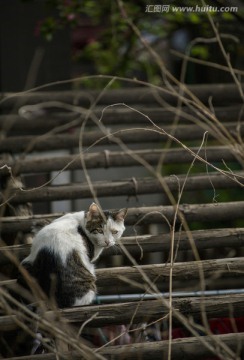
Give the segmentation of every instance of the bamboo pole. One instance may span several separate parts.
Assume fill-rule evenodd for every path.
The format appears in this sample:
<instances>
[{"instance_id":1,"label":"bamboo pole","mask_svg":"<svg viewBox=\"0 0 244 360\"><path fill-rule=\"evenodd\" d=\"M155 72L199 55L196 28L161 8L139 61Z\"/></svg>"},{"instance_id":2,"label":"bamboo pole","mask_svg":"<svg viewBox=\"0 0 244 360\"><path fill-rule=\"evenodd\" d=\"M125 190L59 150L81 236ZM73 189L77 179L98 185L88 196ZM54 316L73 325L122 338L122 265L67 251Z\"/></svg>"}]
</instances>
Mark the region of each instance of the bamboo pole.
<instances>
[{"instance_id":1,"label":"bamboo pole","mask_svg":"<svg viewBox=\"0 0 244 360\"><path fill-rule=\"evenodd\" d=\"M237 220L238 219L243 219L244 205L244 201L240 201L238 202L225 202L219 203L197 204L183 204L178 207L181 212L189 222L194 221L208 222ZM170 221L172 221L175 213L175 210L173 206L154 206L152 207L148 207L128 208L128 214L125 220L126 225L137 225L157 223L165 224L164 216ZM58 217L64 215L61 213L54 214L46 214L29 216L13 217L5 217L1 219L1 233L10 233L20 231L29 231L32 226L42 227L46 221L51 221Z\"/></svg>"},{"instance_id":2,"label":"bamboo pole","mask_svg":"<svg viewBox=\"0 0 244 360\"><path fill-rule=\"evenodd\" d=\"M228 277L243 277L244 265L244 258L229 258L227 259L220 259L185 262L174 262L172 279L176 281L198 279L199 279L199 269L203 270L205 278L215 275L219 278ZM133 267L128 266L102 269L97 269L96 274L98 281L98 286L100 287L112 286L116 287L125 283L124 277L129 281L138 282L139 284L143 283L141 272L142 270L150 280L154 283L168 282L170 275L170 264L164 263L166 264L161 264L145 265Z\"/></svg>"},{"instance_id":3,"label":"bamboo pole","mask_svg":"<svg viewBox=\"0 0 244 360\"><path fill-rule=\"evenodd\" d=\"M33 151L59 150L60 149L74 148L79 146L79 137L80 135L79 130L71 134L67 134L45 135L40 138L33 138L33 135L19 136L12 136L1 140L0 147L0 152L23 152L29 145ZM145 143L164 141L165 136L155 131L141 130L137 130L124 132L124 130L119 131L116 133L116 137L127 144L132 143ZM179 138L179 140L189 140L202 138L204 130L196 126L192 125L190 127L186 125L190 131L188 131L183 124L180 128L177 128L175 136ZM101 145L111 145L113 142L108 135L105 138L103 133L99 131L88 131L84 137L83 142L84 147L89 146L97 142ZM164 131L170 132L170 128L168 126Z\"/></svg>"},{"instance_id":4,"label":"bamboo pole","mask_svg":"<svg viewBox=\"0 0 244 360\"><path fill-rule=\"evenodd\" d=\"M94 318L89 323L89 327L94 327L105 326L109 324L126 324L130 323L133 317L133 324L158 320L168 314L168 307L164 305L160 299L157 300L150 300L137 302L133 302L86 306L69 308L60 311L61 314L70 324L83 323L89 319ZM195 297L172 299L173 308L178 310L182 314L195 320L200 320L202 313L202 307L204 303L206 313L208 318L231 317L243 316L244 306L243 295L222 296L218 296L194 298ZM17 327L13 317L15 315L9 316L8 315L0 317L0 327L1 331L8 331L16 329ZM178 324L178 320L174 319L175 324ZM48 317L52 315L47 314Z\"/></svg>"},{"instance_id":5,"label":"bamboo pole","mask_svg":"<svg viewBox=\"0 0 244 360\"><path fill-rule=\"evenodd\" d=\"M171 341L172 351L172 359L177 360L187 359L188 360L204 359L218 355L215 353L220 350L217 344L221 342L230 348L236 355L235 360L239 358L236 356L243 356L244 350L244 333L233 333L220 335L202 336L200 338L194 337L182 338ZM110 360L133 360L137 359L150 360L167 360L169 344L167 340L162 341L158 341L125 345L108 346L99 350L99 354ZM48 353L46 354L37 354L34 356L24 356L11 358L11 360L56 360L58 356L54 353ZM66 358L76 360L80 360L80 354L73 352L63 353L65 359ZM216 346L216 351L214 354L203 343L203 342L208 344L215 348ZM224 359L227 353L223 352L222 354Z\"/></svg>"},{"instance_id":6,"label":"bamboo pole","mask_svg":"<svg viewBox=\"0 0 244 360\"><path fill-rule=\"evenodd\" d=\"M234 333L236 334L214 335L201 337L201 339L195 337L173 340L171 344L172 348L171 355L171 359L178 360L186 359L188 360L205 359L212 356L216 356L218 350L223 356L223 360L226 356L226 353L218 348L218 343L222 342L230 348L236 354L235 360L237 359L237 356L243 356L244 350L243 342L244 338L244 333ZM168 341L159 341L157 342L151 342L128 345L121 345L106 347L99 352L100 354L104 356L109 360L116 359L123 359L132 360L136 359L151 360L167 360L169 345ZM216 348L216 352L212 353L207 347L202 344L204 342Z\"/></svg>"},{"instance_id":7,"label":"bamboo pole","mask_svg":"<svg viewBox=\"0 0 244 360\"><path fill-rule=\"evenodd\" d=\"M165 101L175 105L178 99L178 93L179 89L175 87L176 92L174 95L170 94L168 89L162 87L160 91L158 91L152 87L136 87L136 88L108 90L101 95L101 91L88 90L84 91L57 91L53 92L47 91L43 91L13 94L11 93L2 93L2 99L6 99L1 105L2 110L14 107L17 101L21 100L21 104L35 104L52 100L84 106L90 106L97 98L99 96L98 104L108 105L116 103L120 103L135 104L139 103L148 104L157 103L158 95ZM223 101L227 102L231 104L236 103L241 103L241 99L239 91L235 84L211 84L211 87L207 84L203 84L199 85L189 85L186 87L196 95L202 102L207 103L209 102L209 98L212 97L214 104L223 104Z\"/></svg>"},{"instance_id":8,"label":"bamboo pole","mask_svg":"<svg viewBox=\"0 0 244 360\"><path fill-rule=\"evenodd\" d=\"M143 272L151 282L157 284L168 283L170 275L171 265L167 263L162 264L156 264L150 265L114 267L98 269L96 270L97 284L100 294L102 294L102 289L108 287L112 287L114 293L120 293L119 288L125 284L132 284L132 287L136 283L140 286L148 288L148 284L143 280L142 273ZM220 279L225 278L242 278L244 269L244 258L238 258L216 259L198 261L178 262L174 263L173 270L173 276L172 274L173 281L184 281L199 280L200 276L199 274L200 270L203 271L205 279L213 277ZM9 285L14 288L14 282ZM244 295L242 295L242 296L244 300Z\"/></svg>"},{"instance_id":9,"label":"bamboo pole","mask_svg":"<svg viewBox=\"0 0 244 360\"><path fill-rule=\"evenodd\" d=\"M12 153L25 151L29 147L31 151L41 151L66 149L79 147L79 142L80 132L78 128L71 135L70 133L66 134L44 135L40 137L33 137L33 135L19 136L13 136L1 140L0 145L0 152L8 152ZM150 127L131 129L129 128L117 131L115 137L125 143L130 144L164 142L167 138L167 136L157 131L153 126L148 126ZM205 131L208 130L210 135L215 136L214 132L211 135L211 129L192 125L179 125L175 128L174 126L164 126L163 131L170 134L174 128L174 135L177 139L182 141L201 140ZM110 145L114 142L111 136L105 136L101 131L87 131L85 136L83 138L83 146L85 147L90 146L97 142L100 145ZM231 132L236 131L236 125L232 123L226 123L225 126L227 130ZM241 135L244 131L241 128Z\"/></svg>"},{"instance_id":10,"label":"bamboo pole","mask_svg":"<svg viewBox=\"0 0 244 360\"><path fill-rule=\"evenodd\" d=\"M233 248L237 248L244 247L244 228L223 228L225 229L198 230L190 232L194 240L194 243L198 250L213 249L222 249L226 247ZM143 253L162 252L168 252L171 247L171 234L160 234L158 235L143 235L124 237L121 239L122 243L132 255L139 255L143 250ZM0 247L0 266L8 264L10 260L4 255L8 250L21 261L29 254L31 244L23 244L21 245L15 245L3 247ZM176 241L173 247L181 251L191 250L191 245L188 239L187 233L183 231L181 232L176 232L175 237ZM105 249L101 257L106 257L116 255L110 250Z\"/></svg>"},{"instance_id":11,"label":"bamboo pole","mask_svg":"<svg viewBox=\"0 0 244 360\"><path fill-rule=\"evenodd\" d=\"M25 151L26 147L31 147L32 151L40 151L53 150L79 148L79 131L77 131L73 134L62 134L50 135L39 138L35 138L31 135L27 136L10 137L2 140L0 144L0 152L20 152ZM122 133L116 135L119 139L127 143L154 142L163 141L164 137L156 132L147 132L143 130L142 131ZM84 138L83 146L90 146L99 140L99 145L110 145L112 142L109 136L104 138L104 133L96 131L92 131L90 132L86 132L86 136Z\"/></svg>"},{"instance_id":12,"label":"bamboo pole","mask_svg":"<svg viewBox=\"0 0 244 360\"><path fill-rule=\"evenodd\" d=\"M236 289L238 294L238 290L243 288L243 277L225 277L221 278L215 277L211 277L208 279L206 279L206 285L209 290L217 292L224 290L231 290ZM137 286L132 284L124 283L125 284L118 287L99 287L98 304L101 297L106 296L112 296L116 295L119 297L120 295L135 294L141 293ZM173 292L193 292L200 291L199 284L199 279L194 279L190 280L188 279L182 280L175 280L173 284ZM158 290L162 293L168 293L169 289L169 282L159 282L157 285ZM0 281L1 286L5 286L11 287L16 285L16 279L11 279L7 280ZM215 295L220 295L219 293Z\"/></svg>"},{"instance_id":13,"label":"bamboo pole","mask_svg":"<svg viewBox=\"0 0 244 360\"><path fill-rule=\"evenodd\" d=\"M0 130L3 130L11 124L11 135L17 135L40 134L60 126L69 124L72 128L74 125L73 121L75 120L75 126L80 126L89 112L84 109L84 114L78 114L74 112L68 114L57 112L56 114L50 113L47 108L47 114L43 116L33 114L31 119L27 119L18 115L10 114L0 115ZM105 125L125 125L149 125L149 122L147 118L141 114L125 107L121 105L113 108L108 108L104 113L103 111L104 107L97 107L88 118L87 126L93 126L95 125L92 118L94 116L99 119L102 117L102 123ZM147 116L158 125L164 125L169 124L174 120L175 116L174 112L158 107L150 107L150 108L137 105L135 108ZM221 107L215 107L215 116L222 122L235 122L239 115L241 110L241 105L233 105L235 106ZM184 113L196 117L196 113L187 108L183 108ZM183 122L190 122L185 119L184 114L179 115L180 125Z\"/></svg>"},{"instance_id":14,"label":"bamboo pole","mask_svg":"<svg viewBox=\"0 0 244 360\"><path fill-rule=\"evenodd\" d=\"M92 194L88 184L80 183L82 184L76 184L53 186L47 186L34 190L29 192L27 188L25 192L16 188L9 193L10 200L9 202L14 204L19 203L49 201L92 198ZM101 181L93 182L93 188L99 198L111 196L113 197L120 196L134 196L146 194L154 194L158 193L164 194L165 192L159 180L152 178L134 178L130 179L124 179L117 181ZM195 191L211 189L214 187L216 189L226 189L241 188L240 184L218 172L214 173L210 173L208 176L205 174L201 174L189 176L184 188L185 191ZM180 175L176 177L171 176L163 178L168 187L173 192L178 191L180 185L181 187L185 180L185 175ZM242 181L241 177L243 177L244 173L236 171L235 175ZM0 195L0 202L4 201L4 197Z\"/></svg>"},{"instance_id":15,"label":"bamboo pole","mask_svg":"<svg viewBox=\"0 0 244 360\"><path fill-rule=\"evenodd\" d=\"M206 285L209 290L217 291L225 289L227 290L236 289L243 289L243 277L229 277L217 278L211 277L208 279L206 279ZM193 291L200 290L199 286L199 279L191 279L193 280L185 279L175 280L173 283L173 292ZM126 283L123 284L116 288L116 294L119 296L125 294L138 294L139 291L138 286ZM103 296L114 296L115 292L114 288L106 287L99 288L99 293ZM169 282L159 282L157 285L158 290L163 293L169 291Z\"/></svg>"},{"instance_id":16,"label":"bamboo pole","mask_svg":"<svg viewBox=\"0 0 244 360\"><path fill-rule=\"evenodd\" d=\"M239 218L243 218L244 205L244 201L239 201L241 202L237 202L198 204L181 204L179 207L179 211L185 216L186 220L190 222L195 221L210 222L214 221L218 221L235 220ZM130 208L128 211L128 216L126 220L126 224L133 225L141 223L145 224L158 223L164 223L162 215L166 217L170 222L174 218L175 210L173 206L156 206L154 207Z\"/></svg>"},{"instance_id":17,"label":"bamboo pole","mask_svg":"<svg viewBox=\"0 0 244 360\"><path fill-rule=\"evenodd\" d=\"M199 230L191 231L191 235L194 240L194 243L198 250L209 249L215 249L227 247L231 248L240 247L244 246L244 228L224 228L222 229L211 229ZM141 251L140 246L144 252L157 252L164 251L168 252L171 247L171 234L160 234L158 235L142 235L126 237L122 238L122 242L126 247L131 254L137 254ZM175 232L175 241L174 248L179 251L184 250L191 250L191 246L186 232L182 231L180 232Z\"/></svg>"},{"instance_id":18,"label":"bamboo pole","mask_svg":"<svg viewBox=\"0 0 244 360\"><path fill-rule=\"evenodd\" d=\"M12 168L15 173L20 173L24 174L29 173L41 173L45 172L58 171L66 167L70 170L81 169L81 163L79 155L74 155L49 157L43 156L44 157L39 156L29 159L27 158L15 161L7 160L0 160L1 174L5 175L9 173L7 167L3 167L6 165ZM106 152L101 152L84 153L83 155L86 166L88 169L95 168L128 167L141 165L132 156L121 151L112 151L106 150ZM187 163L192 161L193 157L187 150L177 148L175 149L159 149L137 150L133 151L133 154L140 157L152 165L156 165L163 157L163 162L162 166L168 164L172 164ZM230 151L229 147L223 146L210 146L205 150L199 151L199 156L205 158L206 154L209 162L236 161L235 157ZM195 153L197 153L198 149L194 147L190 149Z\"/></svg>"}]
</instances>

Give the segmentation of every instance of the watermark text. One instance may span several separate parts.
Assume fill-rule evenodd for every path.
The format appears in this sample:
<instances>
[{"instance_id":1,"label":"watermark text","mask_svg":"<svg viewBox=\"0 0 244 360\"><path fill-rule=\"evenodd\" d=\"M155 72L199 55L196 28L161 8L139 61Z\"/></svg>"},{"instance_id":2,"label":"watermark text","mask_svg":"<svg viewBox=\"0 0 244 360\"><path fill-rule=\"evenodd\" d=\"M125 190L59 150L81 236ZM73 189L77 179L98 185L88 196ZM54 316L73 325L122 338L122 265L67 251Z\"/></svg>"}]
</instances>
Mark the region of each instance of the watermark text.
<instances>
[{"instance_id":1,"label":"watermark text","mask_svg":"<svg viewBox=\"0 0 244 360\"><path fill-rule=\"evenodd\" d=\"M202 6L197 5L193 6L183 6L163 5L153 5L148 4L146 7L145 12L150 13L167 13L171 12L176 13L209 13L207 12L216 13L224 13L229 12L231 13L238 12L238 7L231 6L221 7L212 6L208 5Z\"/></svg>"}]
</instances>

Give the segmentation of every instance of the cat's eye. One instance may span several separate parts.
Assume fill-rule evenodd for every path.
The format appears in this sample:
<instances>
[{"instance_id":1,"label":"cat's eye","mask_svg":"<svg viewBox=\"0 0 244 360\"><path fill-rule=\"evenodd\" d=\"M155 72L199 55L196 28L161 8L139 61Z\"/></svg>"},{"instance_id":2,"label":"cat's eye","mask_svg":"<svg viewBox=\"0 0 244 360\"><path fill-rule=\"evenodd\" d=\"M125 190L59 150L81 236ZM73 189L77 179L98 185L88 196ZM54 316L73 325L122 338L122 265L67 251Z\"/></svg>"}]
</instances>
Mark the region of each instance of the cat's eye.
<instances>
[{"instance_id":1,"label":"cat's eye","mask_svg":"<svg viewBox=\"0 0 244 360\"><path fill-rule=\"evenodd\" d=\"M93 230L92 229L91 233L96 234L101 233L99 234L103 234L103 229L102 228L98 228Z\"/></svg>"},{"instance_id":2,"label":"cat's eye","mask_svg":"<svg viewBox=\"0 0 244 360\"><path fill-rule=\"evenodd\" d=\"M97 233L103 234L103 229L99 228L95 230L97 231Z\"/></svg>"},{"instance_id":3,"label":"cat's eye","mask_svg":"<svg viewBox=\"0 0 244 360\"><path fill-rule=\"evenodd\" d=\"M112 234L117 234L119 232L116 230L111 230Z\"/></svg>"}]
</instances>

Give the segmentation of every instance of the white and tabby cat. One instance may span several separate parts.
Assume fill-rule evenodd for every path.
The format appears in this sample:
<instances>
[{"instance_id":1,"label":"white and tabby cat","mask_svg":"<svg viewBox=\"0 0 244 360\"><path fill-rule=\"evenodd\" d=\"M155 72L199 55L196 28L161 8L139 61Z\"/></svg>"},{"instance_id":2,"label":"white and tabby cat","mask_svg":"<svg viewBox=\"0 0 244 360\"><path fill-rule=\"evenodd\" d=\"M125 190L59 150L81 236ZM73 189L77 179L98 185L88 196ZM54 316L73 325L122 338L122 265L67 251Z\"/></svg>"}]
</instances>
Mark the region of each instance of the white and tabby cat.
<instances>
[{"instance_id":1,"label":"white and tabby cat","mask_svg":"<svg viewBox=\"0 0 244 360\"><path fill-rule=\"evenodd\" d=\"M112 212L108 211L101 211L94 202L89 208L88 212L83 211L67 214L55 220L51 223L40 230L33 239L30 255L23 260L22 264L37 281L45 293L49 296L51 290L55 285L55 296L57 304L60 308L73 306L90 304L93 300L96 293L94 261L97 260L103 249L115 245L117 240L121 237L125 229L124 220L127 212L127 208Z\"/></svg>"}]
</instances>

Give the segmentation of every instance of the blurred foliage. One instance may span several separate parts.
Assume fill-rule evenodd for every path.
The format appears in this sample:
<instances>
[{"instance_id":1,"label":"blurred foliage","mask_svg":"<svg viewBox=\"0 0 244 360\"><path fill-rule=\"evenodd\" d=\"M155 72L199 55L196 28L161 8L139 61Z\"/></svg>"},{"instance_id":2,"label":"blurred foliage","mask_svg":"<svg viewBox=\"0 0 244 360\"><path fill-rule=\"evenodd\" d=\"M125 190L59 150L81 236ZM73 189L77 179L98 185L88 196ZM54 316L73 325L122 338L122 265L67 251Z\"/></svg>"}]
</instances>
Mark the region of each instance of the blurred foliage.
<instances>
[{"instance_id":1,"label":"blurred foliage","mask_svg":"<svg viewBox=\"0 0 244 360\"><path fill-rule=\"evenodd\" d=\"M140 0L135 2L123 1L125 12L120 10L117 1L105 0L99 3L92 0L44 0L47 7L54 12L54 16L49 16L43 19L37 24L36 33L50 42L58 30L69 27L71 31L77 30L86 32L87 38L85 43L73 52L73 60L87 65L92 74L109 74L128 77L139 77L144 80L157 84L161 82L160 72L156 65L152 62L140 43L138 39L126 21L126 15L136 25L146 40L163 55L167 50L165 43L162 47L164 39L169 39L174 32L180 29L186 29L189 34L189 40L196 36L211 37L213 33L205 12L172 12L172 6L183 6L182 1L176 0L168 0L167 3L171 6L168 11L162 11L162 5L157 5L156 1ZM205 44L197 44L192 48L191 55L206 60L209 56L209 46ZM236 21L234 13L212 13L219 22L232 22ZM199 6L199 1L193 0L187 0L187 6ZM97 35L89 36L89 32L92 27ZM209 5L216 6L216 1L209 1Z\"/></svg>"}]
</instances>

